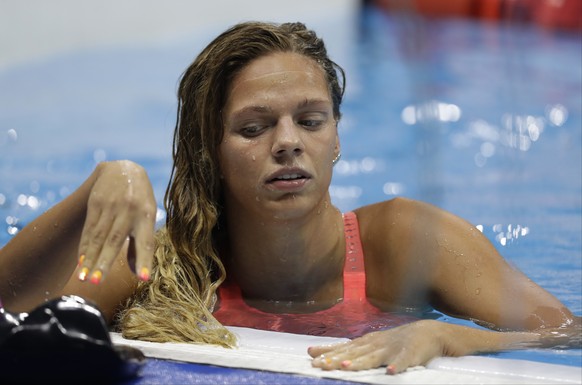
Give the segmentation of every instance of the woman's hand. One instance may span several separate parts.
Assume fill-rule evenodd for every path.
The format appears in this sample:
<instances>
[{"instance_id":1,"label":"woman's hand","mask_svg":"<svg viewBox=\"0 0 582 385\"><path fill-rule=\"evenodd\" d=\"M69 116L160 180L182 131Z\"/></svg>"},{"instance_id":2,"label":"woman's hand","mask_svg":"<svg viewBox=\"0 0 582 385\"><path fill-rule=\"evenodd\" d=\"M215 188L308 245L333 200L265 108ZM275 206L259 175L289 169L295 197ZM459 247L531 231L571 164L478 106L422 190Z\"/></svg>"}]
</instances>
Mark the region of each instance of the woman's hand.
<instances>
[{"instance_id":1,"label":"woman's hand","mask_svg":"<svg viewBox=\"0 0 582 385\"><path fill-rule=\"evenodd\" d=\"M503 333L477 329L430 320L423 320L384 331L373 332L348 342L333 345L310 347L307 352L314 358L311 365L326 370L333 370L337 369L353 371L369 369L386 366L388 375L402 372L410 367L425 365L433 358L443 356L458 356L481 352L495 351L505 348L524 348L534 341L539 340L539 335L532 333Z\"/></svg>"},{"instance_id":2,"label":"woman's hand","mask_svg":"<svg viewBox=\"0 0 582 385\"><path fill-rule=\"evenodd\" d=\"M314 358L311 365L326 370L332 370L336 369L356 371L386 366L388 374L395 374L403 371L410 367L426 364L430 359L447 354L447 345L454 341L444 341L437 331L441 325L433 321L419 321L409 324L400 326L389 330L370 333L351 341L334 345L313 347L309 348L308 353Z\"/></svg>"},{"instance_id":3,"label":"woman's hand","mask_svg":"<svg viewBox=\"0 0 582 385\"><path fill-rule=\"evenodd\" d=\"M97 285L106 275L113 262L124 246L128 242L127 256L130 267L141 280L148 280L154 248L154 229L157 206L150 181L144 169L135 163L128 161L100 162L94 173L95 180L92 186L87 204L87 213L79 245L79 279L83 281L88 280Z\"/></svg>"}]
</instances>

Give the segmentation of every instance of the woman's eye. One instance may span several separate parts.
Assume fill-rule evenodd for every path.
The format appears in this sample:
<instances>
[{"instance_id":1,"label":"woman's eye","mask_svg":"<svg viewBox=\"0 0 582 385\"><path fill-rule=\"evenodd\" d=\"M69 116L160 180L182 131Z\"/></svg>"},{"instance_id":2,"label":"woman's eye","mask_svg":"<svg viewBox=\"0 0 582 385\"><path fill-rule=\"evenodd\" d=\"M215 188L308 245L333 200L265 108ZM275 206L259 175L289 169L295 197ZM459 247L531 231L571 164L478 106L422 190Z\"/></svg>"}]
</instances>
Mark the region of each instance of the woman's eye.
<instances>
[{"instance_id":1,"label":"woman's eye","mask_svg":"<svg viewBox=\"0 0 582 385\"><path fill-rule=\"evenodd\" d=\"M306 127L315 127L319 125L320 123L319 121L313 120L303 120L299 122L301 123L300 124Z\"/></svg>"},{"instance_id":2,"label":"woman's eye","mask_svg":"<svg viewBox=\"0 0 582 385\"><path fill-rule=\"evenodd\" d=\"M326 122L326 120L322 119L306 119L299 121L299 125L300 124L308 130L312 131L316 131L318 130L324 126Z\"/></svg>"},{"instance_id":3,"label":"woman's eye","mask_svg":"<svg viewBox=\"0 0 582 385\"><path fill-rule=\"evenodd\" d=\"M246 126L240 129L240 134L246 137L252 137L257 136L263 132L265 128L264 126L256 125L249 125L251 126Z\"/></svg>"},{"instance_id":4,"label":"woman's eye","mask_svg":"<svg viewBox=\"0 0 582 385\"><path fill-rule=\"evenodd\" d=\"M327 114L319 112L313 112L309 113L305 113L298 117L297 122L300 125L310 130L316 130L323 126L328 120L327 118Z\"/></svg>"}]
</instances>

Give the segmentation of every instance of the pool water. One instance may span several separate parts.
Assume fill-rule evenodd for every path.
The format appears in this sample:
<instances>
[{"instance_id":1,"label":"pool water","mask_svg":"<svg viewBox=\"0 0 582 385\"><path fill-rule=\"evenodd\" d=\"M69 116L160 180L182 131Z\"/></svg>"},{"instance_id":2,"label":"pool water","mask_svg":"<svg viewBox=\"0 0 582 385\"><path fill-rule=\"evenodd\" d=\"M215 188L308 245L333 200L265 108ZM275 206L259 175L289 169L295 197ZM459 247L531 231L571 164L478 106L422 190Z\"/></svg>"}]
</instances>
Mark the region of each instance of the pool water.
<instances>
[{"instance_id":1,"label":"pool water","mask_svg":"<svg viewBox=\"0 0 582 385\"><path fill-rule=\"evenodd\" d=\"M507 22L492 24L469 20L424 21L411 16L394 17L367 8L349 20L327 21L315 26L325 38L332 54L348 73L347 90L340 127L342 159L336 166L331 189L333 202L343 211L400 195L431 202L478 225L499 250L513 264L561 300L577 315L582 315L582 106L581 39L579 34L553 32ZM34 217L73 191L100 160L126 158L142 163L149 172L159 204L158 222L163 223L162 199L171 167L171 141L175 115L175 92L178 76L216 31L212 30L184 40L146 46L104 48L66 54L0 71L0 246ZM582 366L582 350L552 350L501 353L497 356ZM443 316L449 322L466 323Z\"/></svg>"}]
</instances>

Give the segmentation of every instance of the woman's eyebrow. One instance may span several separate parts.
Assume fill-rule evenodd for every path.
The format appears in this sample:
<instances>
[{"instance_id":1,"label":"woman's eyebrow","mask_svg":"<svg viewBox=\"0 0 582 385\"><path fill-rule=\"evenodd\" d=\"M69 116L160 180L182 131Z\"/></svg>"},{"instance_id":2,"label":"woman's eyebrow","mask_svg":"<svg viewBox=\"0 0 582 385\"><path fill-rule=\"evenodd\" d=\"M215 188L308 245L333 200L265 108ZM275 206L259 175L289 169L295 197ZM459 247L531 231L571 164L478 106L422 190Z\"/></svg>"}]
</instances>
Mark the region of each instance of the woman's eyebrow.
<instances>
[{"instance_id":1,"label":"woman's eyebrow","mask_svg":"<svg viewBox=\"0 0 582 385\"><path fill-rule=\"evenodd\" d=\"M272 108L266 105L249 105L241 108L241 109L234 111L231 115L232 118L236 119L249 113L270 113L274 110ZM309 107L328 107L331 103L329 100L316 98L317 99L306 99L297 104L297 109L301 109Z\"/></svg>"},{"instance_id":2,"label":"woman's eyebrow","mask_svg":"<svg viewBox=\"0 0 582 385\"><path fill-rule=\"evenodd\" d=\"M324 105L327 106L331 105L331 101L330 101L326 99L304 99L303 101L298 104L297 108L299 109L307 107Z\"/></svg>"},{"instance_id":3,"label":"woman's eyebrow","mask_svg":"<svg viewBox=\"0 0 582 385\"><path fill-rule=\"evenodd\" d=\"M272 110L269 106L261 105L249 105L237 110L232 113L232 117L236 118L246 114L249 113L265 113L272 112Z\"/></svg>"}]
</instances>

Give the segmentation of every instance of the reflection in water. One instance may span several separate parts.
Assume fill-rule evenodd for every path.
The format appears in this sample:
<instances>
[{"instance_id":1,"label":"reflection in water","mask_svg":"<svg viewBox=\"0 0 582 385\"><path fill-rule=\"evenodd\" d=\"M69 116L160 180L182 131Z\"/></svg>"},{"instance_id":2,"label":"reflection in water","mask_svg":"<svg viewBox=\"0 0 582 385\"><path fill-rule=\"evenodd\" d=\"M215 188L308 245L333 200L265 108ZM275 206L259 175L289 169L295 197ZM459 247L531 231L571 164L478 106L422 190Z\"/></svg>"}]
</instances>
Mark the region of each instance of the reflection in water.
<instances>
[{"instance_id":1,"label":"reflection in water","mask_svg":"<svg viewBox=\"0 0 582 385\"><path fill-rule=\"evenodd\" d=\"M560 104L556 104L551 106L550 105L546 107L546 116L550 123L558 127L564 125L568 117L568 111L566 107Z\"/></svg>"},{"instance_id":2,"label":"reflection in water","mask_svg":"<svg viewBox=\"0 0 582 385\"><path fill-rule=\"evenodd\" d=\"M16 130L12 129L9 129L6 136L8 140L12 142L16 142L18 138L18 134L17 134ZM2 144L1 141L0 144Z\"/></svg>"},{"instance_id":3,"label":"reflection in water","mask_svg":"<svg viewBox=\"0 0 582 385\"><path fill-rule=\"evenodd\" d=\"M36 196L32 195L19 194L16 201L17 201L18 205L23 206L28 206L30 209L35 210L40 206L40 202L38 198Z\"/></svg>"},{"instance_id":4,"label":"reflection in water","mask_svg":"<svg viewBox=\"0 0 582 385\"><path fill-rule=\"evenodd\" d=\"M417 123L436 121L443 122L457 122L461 117L461 111L460 107L454 104L443 103L435 100L433 100L417 105L409 105L402 110L401 117L403 122L409 125L413 125Z\"/></svg>"},{"instance_id":5,"label":"reflection in water","mask_svg":"<svg viewBox=\"0 0 582 385\"><path fill-rule=\"evenodd\" d=\"M356 201L361 196L363 191L362 187L353 185L351 186L332 185L329 190L332 200L349 201Z\"/></svg>"},{"instance_id":6,"label":"reflection in water","mask_svg":"<svg viewBox=\"0 0 582 385\"><path fill-rule=\"evenodd\" d=\"M478 119L468 123L466 130L455 133L451 137L452 145L457 148L466 148L480 141L479 150L474 157L475 166L482 167L486 165L488 159L495 155L499 145L525 152L529 151L534 143L540 140L547 127L561 127L566 123L568 115L568 109L560 104L546 106L546 116L522 115L510 113L503 114L500 119L501 124L497 126L482 119Z\"/></svg>"},{"instance_id":7,"label":"reflection in water","mask_svg":"<svg viewBox=\"0 0 582 385\"><path fill-rule=\"evenodd\" d=\"M530 233L530 229L526 226L516 225L508 224L510 225L505 226L501 224L494 224L491 229L495 234L495 239L501 246L505 246L521 237L524 237ZM480 224L475 226L479 231L483 233L484 229L483 225Z\"/></svg>"},{"instance_id":8,"label":"reflection in water","mask_svg":"<svg viewBox=\"0 0 582 385\"><path fill-rule=\"evenodd\" d=\"M17 233L20 229L21 227L18 223L18 218L11 216L7 216L6 219L7 228L6 230L9 235L13 235Z\"/></svg>"},{"instance_id":9,"label":"reflection in water","mask_svg":"<svg viewBox=\"0 0 582 385\"><path fill-rule=\"evenodd\" d=\"M495 239L500 245L505 246L509 243L515 241L519 238L528 235L530 231L529 227L518 225L520 224L514 225L510 224L504 227L502 224L495 224L492 228L496 234Z\"/></svg>"},{"instance_id":10,"label":"reflection in water","mask_svg":"<svg viewBox=\"0 0 582 385\"><path fill-rule=\"evenodd\" d=\"M362 173L366 174L369 173L381 171L383 160L375 159L371 157L365 157L360 160L339 160L334 167L334 173L344 176L349 175L354 175Z\"/></svg>"},{"instance_id":11,"label":"reflection in water","mask_svg":"<svg viewBox=\"0 0 582 385\"><path fill-rule=\"evenodd\" d=\"M386 182L383 187L383 191L386 195L391 196L396 196L401 195L405 193L405 188L404 184L396 182Z\"/></svg>"},{"instance_id":12,"label":"reflection in water","mask_svg":"<svg viewBox=\"0 0 582 385\"><path fill-rule=\"evenodd\" d=\"M545 122L544 118L528 115L506 114L502 117L502 126L504 129L500 134L501 144L511 148L516 148L521 151L528 151L530 148L533 142L537 141L544 129Z\"/></svg>"}]
</instances>

